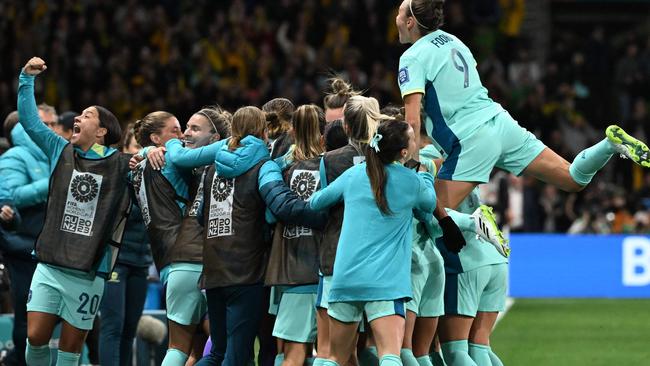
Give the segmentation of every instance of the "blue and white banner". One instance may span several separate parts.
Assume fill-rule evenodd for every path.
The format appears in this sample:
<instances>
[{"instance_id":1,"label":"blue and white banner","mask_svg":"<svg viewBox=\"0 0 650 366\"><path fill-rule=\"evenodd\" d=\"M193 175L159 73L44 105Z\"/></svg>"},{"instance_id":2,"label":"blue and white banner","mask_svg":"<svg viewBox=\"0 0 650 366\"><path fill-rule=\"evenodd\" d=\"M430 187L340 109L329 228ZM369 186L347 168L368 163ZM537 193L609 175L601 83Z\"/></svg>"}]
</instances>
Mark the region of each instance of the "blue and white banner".
<instances>
[{"instance_id":1,"label":"blue and white banner","mask_svg":"<svg viewBox=\"0 0 650 366\"><path fill-rule=\"evenodd\" d=\"M576 235L554 234L512 234L510 238L512 250L510 261L510 297L555 297L586 298L590 297L611 298L650 298L650 236L636 235Z\"/></svg>"}]
</instances>

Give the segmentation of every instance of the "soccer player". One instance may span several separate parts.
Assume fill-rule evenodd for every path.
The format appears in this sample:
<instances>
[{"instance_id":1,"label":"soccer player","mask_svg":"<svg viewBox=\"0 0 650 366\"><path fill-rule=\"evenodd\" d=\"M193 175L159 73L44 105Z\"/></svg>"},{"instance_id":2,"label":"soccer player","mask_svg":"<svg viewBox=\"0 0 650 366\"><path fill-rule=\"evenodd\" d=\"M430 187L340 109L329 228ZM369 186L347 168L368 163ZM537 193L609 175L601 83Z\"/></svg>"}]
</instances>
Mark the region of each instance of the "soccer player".
<instances>
[{"instance_id":1,"label":"soccer player","mask_svg":"<svg viewBox=\"0 0 650 366\"><path fill-rule=\"evenodd\" d=\"M345 146L325 153L320 164L320 183L322 187L332 183L349 168L365 161L365 150L368 142L376 130L380 115L378 100L356 95L348 98L343 111L343 128L346 133L349 141ZM317 357L314 364L318 366L329 357L329 316L327 315L329 286L331 281L343 217L344 208L343 204L337 204L329 209L329 216L319 248L320 275L317 300Z\"/></svg>"},{"instance_id":2,"label":"soccer player","mask_svg":"<svg viewBox=\"0 0 650 366\"><path fill-rule=\"evenodd\" d=\"M437 215L445 217L443 207L456 208L478 184L487 182L493 168L498 167L517 175L525 174L554 185L566 191L575 192L582 190L614 154L620 153L643 167L650 167L650 156L646 145L627 134L618 126L607 127L605 139L583 151L570 163L548 148L531 133L521 127L501 106L490 99L487 91L481 84L473 55L467 47L456 37L439 29L443 21L443 0L405 0L401 3L396 20L400 42L406 44L413 44L400 57L398 80L405 107L406 119L414 128L418 137L420 124L424 122L428 133L443 150L447 156L438 174L436 189L439 200ZM419 120L421 107L426 112L426 121Z\"/></svg>"},{"instance_id":3,"label":"soccer player","mask_svg":"<svg viewBox=\"0 0 650 366\"><path fill-rule=\"evenodd\" d=\"M114 268L105 284L103 300L100 305L101 319L99 334L99 364L106 366L119 366L124 364L126 360L131 360L133 344L139 319L142 313L147 293L147 285L148 267L152 263L151 250L139 206L133 204L127 222L122 245ZM121 142L122 153L135 154L142 148L135 140L132 123L127 127Z\"/></svg>"},{"instance_id":4,"label":"soccer player","mask_svg":"<svg viewBox=\"0 0 650 366\"><path fill-rule=\"evenodd\" d=\"M262 283L267 263L267 210L281 221L311 227L320 227L324 222L324 215L313 210L284 184L278 164L270 160L266 133L267 123L264 112L255 107L250 106L241 108L232 116L232 135L216 153L215 164L207 173L204 185L206 194L203 212L205 235L203 254L203 277L202 286L206 289L212 341L211 353L200 360L199 365L243 365L249 362L263 309L263 291Z\"/></svg>"},{"instance_id":5,"label":"soccer player","mask_svg":"<svg viewBox=\"0 0 650 366\"><path fill-rule=\"evenodd\" d=\"M293 138L290 133L292 116L295 108L292 102L285 98L274 98L262 106L262 110L265 112L268 123L268 134L271 147L271 158L275 159L284 155L293 143Z\"/></svg>"},{"instance_id":6,"label":"soccer player","mask_svg":"<svg viewBox=\"0 0 650 366\"><path fill-rule=\"evenodd\" d=\"M317 209L332 207L341 201L345 202L345 211L329 295L328 313L330 317L329 328L329 355L322 365L341 365L348 361L354 349L356 331L365 311L377 345L381 365L401 365L400 354L404 333L405 301L411 298L410 273L413 210L431 212L435 206L435 193L433 187L433 177L428 173L418 174L402 165L416 149L414 135L409 125L403 122L389 120L382 123L374 134L366 151L366 162L350 168L325 188L314 195L310 201L311 207Z\"/></svg>"},{"instance_id":7,"label":"soccer player","mask_svg":"<svg viewBox=\"0 0 650 366\"><path fill-rule=\"evenodd\" d=\"M207 312L207 305L205 296L198 287L199 279L202 269L202 242L197 241L178 242L179 237L182 232L183 217L190 203L190 194L187 182L191 180L192 169L176 156L176 151L172 142L164 154L165 163L161 170L157 170L146 160L138 164L132 178L137 200L141 208L145 225L150 238L155 263L161 275L161 280L166 289L166 301L170 332L168 350L163 361L163 365L184 365L190 355L196 330ZM161 148L172 140L178 141L182 136L179 122L172 114L162 111L150 113L135 123L134 132L138 143L144 147L154 146ZM211 160L210 154L204 154L206 164ZM188 125L190 131L195 127L191 120ZM196 229L201 233L202 227Z\"/></svg>"},{"instance_id":8,"label":"soccer player","mask_svg":"<svg viewBox=\"0 0 650 366\"><path fill-rule=\"evenodd\" d=\"M349 98L361 94L353 89L353 87L342 79L338 77L335 77L329 80L330 84L331 92L326 95L323 102L324 106L326 123L329 123L338 119L342 119L344 115L344 107Z\"/></svg>"},{"instance_id":9,"label":"soccer player","mask_svg":"<svg viewBox=\"0 0 650 366\"><path fill-rule=\"evenodd\" d=\"M265 280L265 284L275 286L275 293L280 295L279 306L272 335L283 341L276 358L276 364L293 365L304 365L306 358L311 358L311 350L316 338L316 298L318 283L318 247L321 236L320 232L300 226L279 223L276 227ZM302 105L292 115L292 134L295 143L284 156L276 160L283 171L285 182L302 200L308 200L320 187L320 155L324 152L321 135L325 127L325 119L322 109L314 105Z\"/></svg>"},{"instance_id":10,"label":"soccer player","mask_svg":"<svg viewBox=\"0 0 650 366\"><path fill-rule=\"evenodd\" d=\"M77 365L87 331L91 329L103 294L105 276L110 272L122 234L129 205L129 199L126 184L129 157L108 146L118 142L121 135L120 123L111 112L100 106L87 107L76 119L70 143L45 126L39 117L34 97L34 78L47 68L42 58L34 57L28 61L20 74L18 92L18 104L19 120L30 137L49 158L51 176L46 217L43 229L36 242L35 255L39 262L32 280L27 306L28 318L26 361L28 365L50 365L49 341L56 323L63 319L56 365Z\"/></svg>"}]
</instances>

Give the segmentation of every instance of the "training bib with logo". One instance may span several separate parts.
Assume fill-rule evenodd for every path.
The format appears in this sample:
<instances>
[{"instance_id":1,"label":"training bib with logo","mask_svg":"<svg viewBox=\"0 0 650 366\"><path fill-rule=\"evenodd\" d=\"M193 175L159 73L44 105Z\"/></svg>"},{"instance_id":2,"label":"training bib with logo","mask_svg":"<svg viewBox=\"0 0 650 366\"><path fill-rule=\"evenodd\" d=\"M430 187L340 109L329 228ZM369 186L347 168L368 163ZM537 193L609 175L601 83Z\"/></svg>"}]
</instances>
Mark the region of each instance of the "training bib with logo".
<instances>
[{"instance_id":1,"label":"training bib with logo","mask_svg":"<svg viewBox=\"0 0 650 366\"><path fill-rule=\"evenodd\" d=\"M111 266L114 264L121 241L130 203L127 187L128 162L130 155L116 153L101 159L84 159L75 152L72 144L68 144L63 149L51 176L45 223L36 243L35 250L36 256L40 262L88 272L93 270L98 262L105 254L106 245L113 245L114 251Z\"/></svg>"}]
</instances>

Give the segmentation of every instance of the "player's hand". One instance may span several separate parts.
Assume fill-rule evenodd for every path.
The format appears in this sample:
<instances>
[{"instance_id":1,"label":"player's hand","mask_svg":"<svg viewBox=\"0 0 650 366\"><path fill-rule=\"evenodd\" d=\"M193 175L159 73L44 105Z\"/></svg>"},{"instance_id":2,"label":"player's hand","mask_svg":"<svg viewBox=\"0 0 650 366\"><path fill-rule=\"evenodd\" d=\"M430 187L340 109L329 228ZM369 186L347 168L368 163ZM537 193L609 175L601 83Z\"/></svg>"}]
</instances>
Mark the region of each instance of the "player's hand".
<instances>
[{"instance_id":1,"label":"player's hand","mask_svg":"<svg viewBox=\"0 0 650 366\"><path fill-rule=\"evenodd\" d=\"M26 64L23 69L24 72L29 75L37 75L46 70L48 68L47 67L44 60L38 57L32 57Z\"/></svg>"},{"instance_id":2,"label":"player's hand","mask_svg":"<svg viewBox=\"0 0 650 366\"><path fill-rule=\"evenodd\" d=\"M441 228L443 233L442 237L446 247L449 251L455 253L459 253L462 248L467 244L459 228L450 216L447 216L439 220L439 224Z\"/></svg>"},{"instance_id":3,"label":"player's hand","mask_svg":"<svg viewBox=\"0 0 650 366\"><path fill-rule=\"evenodd\" d=\"M160 170L164 167L165 163L165 159L164 155L166 151L166 148L161 146L162 147L157 147L152 149L147 153L147 157L148 161L155 170Z\"/></svg>"},{"instance_id":4,"label":"player's hand","mask_svg":"<svg viewBox=\"0 0 650 366\"><path fill-rule=\"evenodd\" d=\"M129 169L131 170L135 170L136 166L143 160L144 160L144 157L143 157L138 154L134 154L130 160L129 161Z\"/></svg>"},{"instance_id":5,"label":"player's hand","mask_svg":"<svg viewBox=\"0 0 650 366\"><path fill-rule=\"evenodd\" d=\"M6 223L13 221L14 217L14 212L10 206L6 205L4 205L0 210L0 220L1 220Z\"/></svg>"}]
</instances>

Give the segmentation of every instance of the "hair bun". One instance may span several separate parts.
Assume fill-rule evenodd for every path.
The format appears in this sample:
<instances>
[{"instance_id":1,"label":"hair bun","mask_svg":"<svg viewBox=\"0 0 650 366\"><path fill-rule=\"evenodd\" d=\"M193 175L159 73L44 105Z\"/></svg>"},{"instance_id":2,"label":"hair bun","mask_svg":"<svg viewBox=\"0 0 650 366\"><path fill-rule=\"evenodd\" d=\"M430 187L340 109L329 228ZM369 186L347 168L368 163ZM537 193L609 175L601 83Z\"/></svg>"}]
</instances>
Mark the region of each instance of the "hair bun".
<instances>
[{"instance_id":1,"label":"hair bun","mask_svg":"<svg viewBox=\"0 0 650 366\"><path fill-rule=\"evenodd\" d=\"M343 79L336 77L331 80L331 87L334 94L345 95L349 93L351 89L351 85L345 82Z\"/></svg>"}]
</instances>

